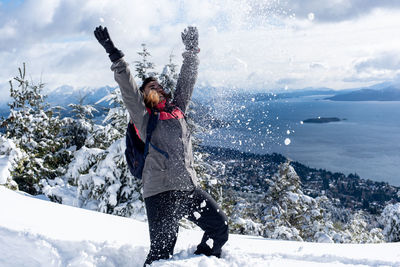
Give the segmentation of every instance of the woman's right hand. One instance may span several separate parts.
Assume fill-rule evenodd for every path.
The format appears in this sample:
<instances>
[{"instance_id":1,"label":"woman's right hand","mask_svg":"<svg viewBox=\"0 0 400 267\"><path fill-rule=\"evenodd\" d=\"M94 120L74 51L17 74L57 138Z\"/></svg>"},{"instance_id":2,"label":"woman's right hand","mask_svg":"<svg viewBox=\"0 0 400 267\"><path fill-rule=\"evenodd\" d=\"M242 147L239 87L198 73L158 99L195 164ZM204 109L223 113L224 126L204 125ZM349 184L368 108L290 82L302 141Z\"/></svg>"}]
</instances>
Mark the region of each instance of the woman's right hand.
<instances>
[{"instance_id":1,"label":"woman's right hand","mask_svg":"<svg viewBox=\"0 0 400 267\"><path fill-rule=\"evenodd\" d=\"M95 28L94 34L99 43L104 47L110 58L112 62L114 62L123 57L124 55L121 51L116 48L113 43L108 32L107 27L104 27L104 29L101 25Z\"/></svg>"}]
</instances>

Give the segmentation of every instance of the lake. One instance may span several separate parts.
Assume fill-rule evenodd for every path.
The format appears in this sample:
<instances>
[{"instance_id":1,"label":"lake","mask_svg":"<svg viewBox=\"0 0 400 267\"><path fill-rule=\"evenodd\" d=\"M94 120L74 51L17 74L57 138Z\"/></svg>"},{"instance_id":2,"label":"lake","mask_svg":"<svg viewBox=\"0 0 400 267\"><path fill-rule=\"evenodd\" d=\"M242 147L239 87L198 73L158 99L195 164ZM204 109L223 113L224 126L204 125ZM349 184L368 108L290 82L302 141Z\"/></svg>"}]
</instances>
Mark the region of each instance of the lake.
<instances>
[{"instance_id":1,"label":"lake","mask_svg":"<svg viewBox=\"0 0 400 267\"><path fill-rule=\"evenodd\" d=\"M228 100L215 99L211 104L217 117L222 120L230 122L228 127L214 129L208 133L202 134L204 145L228 147L242 151L262 154L276 152L280 153L291 159L315 168L321 168L334 172L341 172L346 174L357 173L361 178L387 182L394 185L400 185L400 102L349 102L321 100L323 97L314 96L292 99L261 101L256 98L243 98L239 97ZM303 120L318 117L337 117L341 119L347 119L339 122L321 123L302 123Z\"/></svg>"}]
</instances>

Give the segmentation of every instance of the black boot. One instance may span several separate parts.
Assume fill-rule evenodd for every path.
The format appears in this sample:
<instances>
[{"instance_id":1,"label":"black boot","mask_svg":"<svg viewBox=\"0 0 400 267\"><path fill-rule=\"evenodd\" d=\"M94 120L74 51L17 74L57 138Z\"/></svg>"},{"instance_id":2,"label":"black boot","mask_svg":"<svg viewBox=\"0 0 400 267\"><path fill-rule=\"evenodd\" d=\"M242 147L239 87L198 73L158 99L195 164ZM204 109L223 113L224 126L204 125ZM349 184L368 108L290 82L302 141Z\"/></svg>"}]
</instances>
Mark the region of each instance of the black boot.
<instances>
[{"instance_id":1,"label":"black boot","mask_svg":"<svg viewBox=\"0 0 400 267\"><path fill-rule=\"evenodd\" d=\"M198 245L198 246L194 254L197 255L214 256L218 258L222 257L221 256L221 253L213 253L211 249L207 246Z\"/></svg>"}]
</instances>

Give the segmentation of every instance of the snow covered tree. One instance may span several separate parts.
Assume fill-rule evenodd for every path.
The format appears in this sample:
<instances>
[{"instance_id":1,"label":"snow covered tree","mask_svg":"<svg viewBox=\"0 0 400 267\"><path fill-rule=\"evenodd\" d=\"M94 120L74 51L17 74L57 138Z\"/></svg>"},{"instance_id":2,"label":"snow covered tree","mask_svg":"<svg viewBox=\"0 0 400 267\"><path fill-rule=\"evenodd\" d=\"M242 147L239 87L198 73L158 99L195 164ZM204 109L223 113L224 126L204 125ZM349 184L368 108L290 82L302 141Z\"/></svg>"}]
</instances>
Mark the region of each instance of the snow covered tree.
<instances>
[{"instance_id":1,"label":"snow covered tree","mask_svg":"<svg viewBox=\"0 0 400 267\"><path fill-rule=\"evenodd\" d=\"M15 168L19 161L26 156L24 152L16 146L16 145L12 140L7 138L0 134L0 159L2 160L2 164L0 166L0 184L10 189L14 190L18 190L18 184L14 181L10 171Z\"/></svg>"},{"instance_id":2,"label":"snow covered tree","mask_svg":"<svg viewBox=\"0 0 400 267\"><path fill-rule=\"evenodd\" d=\"M265 203L267 203L267 207L264 211L265 213L263 220L265 231L264 236L271 238L302 241L298 228L300 228L304 209L306 208L301 204L304 204L301 197L304 196L300 190L300 180L293 168L288 162L279 165L279 171L269 180L267 180L269 187L265 199Z\"/></svg>"},{"instance_id":3,"label":"snow covered tree","mask_svg":"<svg viewBox=\"0 0 400 267\"><path fill-rule=\"evenodd\" d=\"M194 167L201 186L204 189L213 196L216 201L222 206L224 206L224 197L222 188L225 180L225 165L221 162L217 161L213 161L211 165L204 160L210 155L206 154L208 153L194 152Z\"/></svg>"},{"instance_id":4,"label":"snow covered tree","mask_svg":"<svg viewBox=\"0 0 400 267\"><path fill-rule=\"evenodd\" d=\"M19 68L19 76L14 78L18 85L16 88L10 80L10 94L12 98L12 102L8 104L10 108L10 113L8 117L2 121L2 126L5 131L5 136L12 139L20 149L26 153L26 157L22 158L12 172L13 179L18 183L20 189L32 194L36 194L40 192L40 188L38 183L41 178L48 179L53 179L63 173L65 170L62 166L69 162L71 154L66 148L67 142L64 140L62 132L64 128L59 116L45 103L45 96L41 93L45 83L34 84L26 79L26 73L25 64L23 64L23 68Z\"/></svg>"},{"instance_id":5,"label":"snow covered tree","mask_svg":"<svg viewBox=\"0 0 400 267\"><path fill-rule=\"evenodd\" d=\"M90 134L86 142L86 147L94 147L104 149L108 148L112 143L121 138L125 137L129 116L128 112L124 105L120 89L117 88L98 101L96 104L100 103L104 101L108 102L111 107L103 121L103 125L94 125L93 133Z\"/></svg>"},{"instance_id":6,"label":"snow covered tree","mask_svg":"<svg viewBox=\"0 0 400 267\"><path fill-rule=\"evenodd\" d=\"M374 228L370 229L367 216L363 211L356 211L352 216L350 220L345 227L345 231L343 233L343 238L345 243L380 243L384 241L384 237L382 233L382 229Z\"/></svg>"},{"instance_id":7,"label":"snow covered tree","mask_svg":"<svg viewBox=\"0 0 400 267\"><path fill-rule=\"evenodd\" d=\"M264 196L257 194L247 193L243 193L235 192L231 190L225 190L225 195L230 195L225 198L226 212L230 220L230 232L232 233L248 235L262 236L264 231L264 226L261 221L260 217L260 212L263 208L262 200Z\"/></svg>"},{"instance_id":8,"label":"snow covered tree","mask_svg":"<svg viewBox=\"0 0 400 267\"><path fill-rule=\"evenodd\" d=\"M154 71L155 67L155 64L148 60L151 56L151 55L147 49L146 44L142 43L144 44L141 44L143 50L137 53L141 56L141 61L134 61L135 65L136 74L135 76L139 78L143 81L144 81L144 79L150 76L154 76L155 77L157 76L157 72Z\"/></svg>"},{"instance_id":9,"label":"snow covered tree","mask_svg":"<svg viewBox=\"0 0 400 267\"><path fill-rule=\"evenodd\" d=\"M74 115L74 119L70 119L68 124L69 126L66 135L69 135L71 138L71 145L75 145L77 149L80 149L85 143L88 136L93 130L93 123L92 119L94 115L93 116L93 112L98 112L92 105L88 104L84 105L84 101L88 94L84 96L80 96L77 104L71 104L67 105L72 109L72 114Z\"/></svg>"},{"instance_id":10,"label":"snow covered tree","mask_svg":"<svg viewBox=\"0 0 400 267\"><path fill-rule=\"evenodd\" d=\"M94 125L94 130L88 137L84 146L75 152L74 159L69 165L65 178L70 183L77 185L77 191L79 202L77 206L106 213L129 217L136 216L144 214L144 205L140 195L141 181L136 179L131 175L127 165L124 152L125 150L125 136L128 120L128 113L123 103L121 94L119 88L97 102L108 101L112 106L103 122L106 126L98 125Z\"/></svg>"},{"instance_id":11,"label":"snow covered tree","mask_svg":"<svg viewBox=\"0 0 400 267\"><path fill-rule=\"evenodd\" d=\"M141 182L131 175L127 166L124 153L125 147L125 140L122 138L113 143L110 147L103 151L97 151L97 153L87 154L91 158L98 161L85 172L81 172L77 178L80 207L91 209L106 213L128 217L137 216L144 213L144 206L140 194Z\"/></svg>"},{"instance_id":12,"label":"snow covered tree","mask_svg":"<svg viewBox=\"0 0 400 267\"><path fill-rule=\"evenodd\" d=\"M334 242L333 237L337 238L337 232L331 220L331 215L327 207L331 205L326 197L313 198L304 194L301 189L300 179L292 166L290 166L290 162L280 164L278 172L268 181L269 187L264 202L266 205L262 219L265 229L264 236L274 238L292 240L301 240L315 242Z\"/></svg>"},{"instance_id":13,"label":"snow covered tree","mask_svg":"<svg viewBox=\"0 0 400 267\"><path fill-rule=\"evenodd\" d=\"M173 61L173 57L175 56L171 53L170 55L168 64L165 65L162 72L159 76L160 83L163 87L166 92L171 92L172 97L173 96L176 86L178 78L177 67L178 67Z\"/></svg>"},{"instance_id":14,"label":"snow covered tree","mask_svg":"<svg viewBox=\"0 0 400 267\"><path fill-rule=\"evenodd\" d=\"M380 221L383 226L384 226L383 233L384 236L387 242L399 242L400 240L400 203L395 203L397 204L390 204L385 207L380 217Z\"/></svg>"}]
</instances>

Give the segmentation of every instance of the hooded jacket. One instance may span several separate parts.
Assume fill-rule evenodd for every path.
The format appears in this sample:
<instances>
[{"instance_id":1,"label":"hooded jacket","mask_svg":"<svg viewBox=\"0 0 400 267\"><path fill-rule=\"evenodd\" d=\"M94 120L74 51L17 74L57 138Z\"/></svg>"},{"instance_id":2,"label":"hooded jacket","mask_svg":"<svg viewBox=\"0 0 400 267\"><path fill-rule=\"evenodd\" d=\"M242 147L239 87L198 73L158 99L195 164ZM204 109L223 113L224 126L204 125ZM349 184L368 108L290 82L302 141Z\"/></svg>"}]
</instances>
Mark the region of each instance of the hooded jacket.
<instances>
[{"instance_id":1,"label":"hooded jacket","mask_svg":"<svg viewBox=\"0 0 400 267\"><path fill-rule=\"evenodd\" d=\"M143 190L143 197L146 198L163 192L172 190L191 191L198 185L196 174L193 165L193 155L190 131L188 128L184 114L186 111L193 92L194 87L197 77L197 71L199 62L197 54L187 50L183 55L184 60L181 68L172 104L174 108L168 112L163 109L164 105L159 105L159 121L151 136L151 143L144 167L142 176ZM128 110L131 119L135 125L142 141L145 142L146 138L146 129L149 116L149 112L144 103L144 97L142 93L139 89L131 73L127 62L122 58L112 64L111 69L114 73L114 77L120 88L123 100ZM169 154L167 156L156 149L157 148Z\"/></svg>"}]
</instances>

